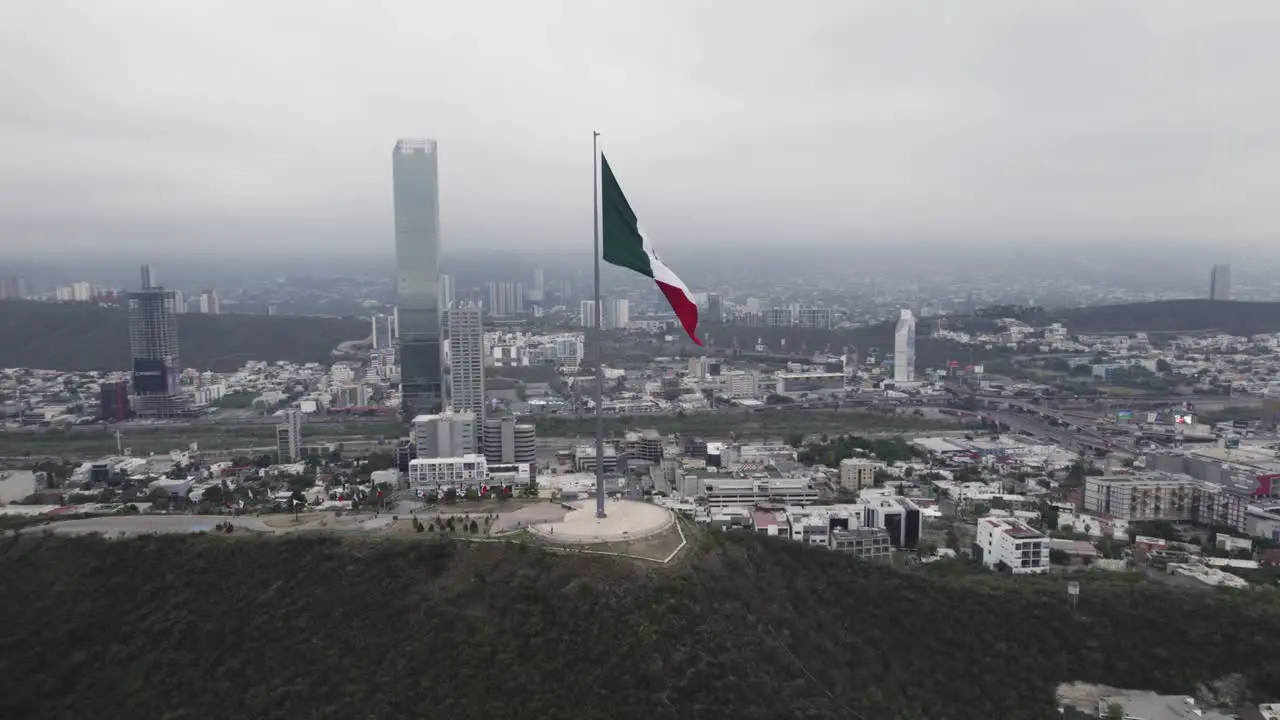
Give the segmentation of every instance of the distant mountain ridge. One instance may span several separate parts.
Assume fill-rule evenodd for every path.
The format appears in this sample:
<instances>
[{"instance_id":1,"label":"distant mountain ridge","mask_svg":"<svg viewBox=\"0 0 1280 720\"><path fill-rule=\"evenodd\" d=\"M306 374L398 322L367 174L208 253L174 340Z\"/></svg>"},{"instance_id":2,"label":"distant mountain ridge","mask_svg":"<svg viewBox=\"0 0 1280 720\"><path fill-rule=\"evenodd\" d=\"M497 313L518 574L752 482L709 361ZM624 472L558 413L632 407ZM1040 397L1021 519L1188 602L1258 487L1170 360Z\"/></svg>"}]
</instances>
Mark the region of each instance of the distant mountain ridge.
<instances>
[{"instance_id":1,"label":"distant mountain ridge","mask_svg":"<svg viewBox=\"0 0 1280 720\"><path fill-rule=\"evenodd\" d=\"M1225 301L1202 299L1188 299L1087 307L1043 311L1027 317L1026 321L1037 326L1062 321L1071 332L1145 332L1168 333L1215 330L1234 335L1249 335L1280 332L1280 302Z\"/></svg>"},{"instance_id":2,"label":"distant mountain ridge","mask_svg":"<svg viewBox=\"0 0 1280 720\"><path fill-rule=\"evenodd\" d=\"M126 310L89 304L5 300L0 301L0 367L25 367L67 371L126 370L131 366ZM333 349L341 343L369 337L369 324L357 318L338 318L223 314L179 314L178 321L182 367L230 373L250 360L330 363Z\"/></svg>"}]
</instances>

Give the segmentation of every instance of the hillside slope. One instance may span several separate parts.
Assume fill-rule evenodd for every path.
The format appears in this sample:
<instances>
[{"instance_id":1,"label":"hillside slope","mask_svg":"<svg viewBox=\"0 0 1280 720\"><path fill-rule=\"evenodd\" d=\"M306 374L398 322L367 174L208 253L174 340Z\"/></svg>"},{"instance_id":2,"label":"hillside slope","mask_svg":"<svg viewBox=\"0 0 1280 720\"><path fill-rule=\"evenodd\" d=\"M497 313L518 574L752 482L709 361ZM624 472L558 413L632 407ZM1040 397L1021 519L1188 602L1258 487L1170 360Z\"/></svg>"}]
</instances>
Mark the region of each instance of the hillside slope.
<instances>
[{"instance_id":1,"label":"hillside slope","mask_svg":"<svg viewBox=\"0 0 1280 720\"><path fill-rule=\"evenodd\" d=\"M0 367L27 367L58 370L127 370L130 366L127 314L124 310L79 303L54 303L3 300L0 305ZM331 352L341 342L361 339L369 335L369 324L357 319L225 314L219 315L181 314L178 318L181 360L184 367L224 372L237 369L249 360L329 363L332 359Z\"/></svg>"},{"instance_id":2,"label":"hillside slope","mask_svg":"<svg viewBox=\"0 0 1280 720\"><path fill-rule=\"evenodd\" d=\"M1204 299L1190 299L1051 310L1025 320L1037 325L1063 321L1072 332L1174 332L1212 329L1236 335L1280 332L1280 303L1267 302L1215 301Z\"/></svg>"},{"instance_id":3,"label":"hillside slope","mask_svg":"<svg viewBox=\"0 0 1280 720\"><path fill-rule=\"evenodd\" d=\"M22 678L0 693L0 717L40 718L484 718L714 719L843 718L968 720L1056 718L1053 684L1067 678L1184 692L1196 681L1239 670L1272 694L1280 691L1280 662L1273 649L1280 632L1280 609L1246 596L1131 584L1102 573L1085 579L1078 613L1067 611L1063 580L922 575L864 566L834 553L755 535L702 535L693 554L677 567L655 569L606 558L548 553L522 545L404 541L363 542L330 538L259 540L235 537L156 537L117 541L4 537L0 542L0 678Z\"/></svg>"}]
</instances>

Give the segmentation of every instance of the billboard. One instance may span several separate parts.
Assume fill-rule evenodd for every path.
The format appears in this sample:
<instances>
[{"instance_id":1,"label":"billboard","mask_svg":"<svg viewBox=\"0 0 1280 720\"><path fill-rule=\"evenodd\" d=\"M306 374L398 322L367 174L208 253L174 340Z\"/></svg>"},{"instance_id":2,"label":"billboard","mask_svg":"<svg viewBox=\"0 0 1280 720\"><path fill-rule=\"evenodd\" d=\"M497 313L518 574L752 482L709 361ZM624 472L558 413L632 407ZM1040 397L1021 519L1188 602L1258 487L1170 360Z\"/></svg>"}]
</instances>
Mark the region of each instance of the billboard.
<instances>
[{"instance_id":1,"label":"billboard","mask_svg":"<svg viewBox=\"0 0 1280 720\"><path fill-rule=\"evenodd\" d=\"M1255 497L1271 497L1276 486L1280 480L1280 474L1260 474L1255 477L1256 486L1252 494Z\"/></svg>"},{"instance_id":2,"label":"billboard","mask_svg":"<svg viewBox=\"0 0 1280 720\"><path fill-rule=\"evenodd\" d=\"M164 393L169 391L169 374L163 360L135 358L133 364L132 380L135 393Z\"/></svg>"}]
</instances>

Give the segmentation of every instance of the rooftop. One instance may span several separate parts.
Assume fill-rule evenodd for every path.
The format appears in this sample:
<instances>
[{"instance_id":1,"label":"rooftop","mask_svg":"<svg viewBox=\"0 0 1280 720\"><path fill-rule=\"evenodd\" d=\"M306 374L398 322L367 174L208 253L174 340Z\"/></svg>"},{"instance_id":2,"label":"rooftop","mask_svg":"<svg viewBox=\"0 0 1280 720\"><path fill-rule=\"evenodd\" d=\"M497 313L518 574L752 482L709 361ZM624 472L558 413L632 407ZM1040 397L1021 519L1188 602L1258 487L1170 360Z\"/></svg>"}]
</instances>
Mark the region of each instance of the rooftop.
<instances>
[{"instance_id":1,"label":"rooftop","mask_svg":"<svg viewBox=\"0 0 1280 720\"><path fill-rule=\"evenodd\" d=\"M1025 524L1019 521L1006 518L986 517L981 522L986 524L1010 537L1020 540L1031 539L1044 539L1045 535Z\"/></svg>"}]
</instances>

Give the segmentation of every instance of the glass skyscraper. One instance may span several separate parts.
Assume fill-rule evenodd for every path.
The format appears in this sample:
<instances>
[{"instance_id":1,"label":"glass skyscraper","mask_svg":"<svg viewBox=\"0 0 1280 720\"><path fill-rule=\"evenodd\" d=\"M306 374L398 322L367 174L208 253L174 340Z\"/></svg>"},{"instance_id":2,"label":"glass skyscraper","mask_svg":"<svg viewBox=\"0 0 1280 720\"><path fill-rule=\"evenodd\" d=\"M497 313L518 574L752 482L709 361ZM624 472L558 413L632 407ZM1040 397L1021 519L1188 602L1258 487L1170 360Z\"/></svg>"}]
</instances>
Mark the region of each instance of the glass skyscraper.
<instances>
[{"instance_id":1,"label":"glass skyscraper","mask_svg":"<svg viewBox=\"0 0 1280 720\"><path fill-rule=\"evenodd\" d=\"M393 183L396 249L396 275L398 350L403 415L410 419L420 414L439 414L445 407L439 263L440 249L437 146L435 140L417 139L400 139L393 150Z\"/></svg>"},{"instance_id":2,"label":"glass skyscraper","mask_svg":"<svg viewBox=\"0 0 1280 720\"><path fill-rule=\"evenodd\" d=\"M187 398L180 385L181 370L175 300L174 293L154 284L154 275L150 266L144 266L142 272L143 290L128 293L128 327L132 365L133 407L137 416L145 418L170 418L184 416L188 410Z\"/></svg>"}]
</instances>

